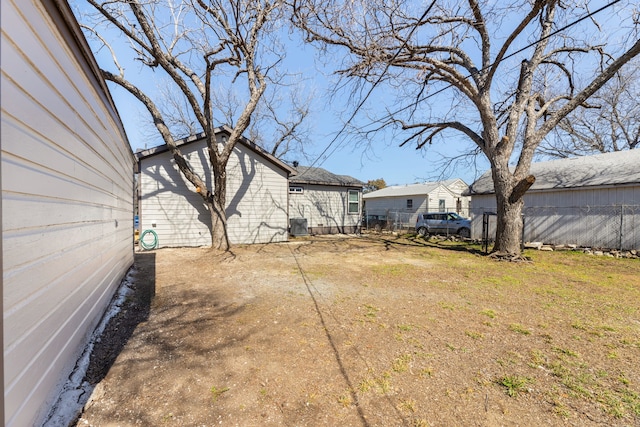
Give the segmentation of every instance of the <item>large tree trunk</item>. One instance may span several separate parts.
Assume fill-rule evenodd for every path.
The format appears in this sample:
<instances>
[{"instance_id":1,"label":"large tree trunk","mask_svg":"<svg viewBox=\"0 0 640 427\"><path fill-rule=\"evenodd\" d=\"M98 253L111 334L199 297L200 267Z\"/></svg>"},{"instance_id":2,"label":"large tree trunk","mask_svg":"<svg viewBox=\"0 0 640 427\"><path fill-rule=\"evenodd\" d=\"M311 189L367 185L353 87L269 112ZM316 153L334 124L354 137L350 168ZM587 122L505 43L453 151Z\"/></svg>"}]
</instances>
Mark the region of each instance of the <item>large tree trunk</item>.
<instances>
[{"instance_id":1,"label":"large tree trunk","mask_svg":"<svg viewBox=\"0 0 640 427\"><path fill-rule=\"evenodd\" d=\"M524 204L522 198L518 199L515 203L510 202L509 198L509 194L500 194L496 190L497 210L497 221L496 240L493 252L511 255L521 255L521 239L523 226L522 215L522 211Z\"/></svg>"},{"instance_id":2,"label":"large tree trunk","mask_svg":"<svg viewBox=\"0 0 640 427\"><path fill-rule=\"evenodd\" d=\"M532 183L527 186L522 184L525 180L518 182L511 172L508 167L508 159L496 159L492 166L492 171L497 207L497 219L496 240L494 248L494 252L518 257L521 253L521 239L523 226L522 217L522 211L524 204L522 197L525 191L529 188Z\"/></svg>"}]
</instances>

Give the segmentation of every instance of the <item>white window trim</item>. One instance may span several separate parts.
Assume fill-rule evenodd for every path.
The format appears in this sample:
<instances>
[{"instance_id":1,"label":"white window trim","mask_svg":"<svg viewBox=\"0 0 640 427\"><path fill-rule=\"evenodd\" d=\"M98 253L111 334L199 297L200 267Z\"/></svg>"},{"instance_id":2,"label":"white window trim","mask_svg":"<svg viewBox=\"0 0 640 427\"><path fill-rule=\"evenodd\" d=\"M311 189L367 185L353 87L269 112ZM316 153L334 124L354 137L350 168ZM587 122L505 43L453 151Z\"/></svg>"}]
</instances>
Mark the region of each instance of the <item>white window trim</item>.
<instances>
[{"instance_id":1,"label":"white window trim","mask_svg":"<svg viewBox=\"0 0 640 427\"><path fill-rule=\"evenodd\" d=\"M304 192L304 188L300 186L289 186L289 193L292 194L303 194Z\"/></svg>"},{"instance_id":2,"label":"white window trim","mask_svg":"<svg viewBox=\"0 0 640 427\"><path fill-rule=\"evenodd\" d=\"M360 212L360 191L356 190L348 190L347 199L347 214L350 215L358 215ZM350 199L350 195L354 192L357 196L357 201L351 201ZM353 204L356 204L357 208L356 212L351 212L350 206Z\"/></svg>"}]
</instances>

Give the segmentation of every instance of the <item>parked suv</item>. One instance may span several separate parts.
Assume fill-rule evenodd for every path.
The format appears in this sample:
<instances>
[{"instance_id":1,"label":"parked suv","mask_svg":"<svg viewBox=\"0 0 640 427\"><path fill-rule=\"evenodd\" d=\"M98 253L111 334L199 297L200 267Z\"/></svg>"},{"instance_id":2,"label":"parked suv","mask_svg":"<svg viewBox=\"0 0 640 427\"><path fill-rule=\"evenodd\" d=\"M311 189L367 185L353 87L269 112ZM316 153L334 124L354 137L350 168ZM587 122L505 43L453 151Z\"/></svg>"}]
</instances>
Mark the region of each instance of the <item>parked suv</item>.
<instances>
[{"instance_id":1,"label":"parked suv","mask_svg":"<svg viewBox=\"0 0 640 427\"><path fill-rule=\"evenodd\" d=\"M431 212L418 214L416 225L416 230L419 235L424 237L429 234L456 234L466 238L470 238L470 220L464 218L454 212Z\"/></svg>"}]
</instances>

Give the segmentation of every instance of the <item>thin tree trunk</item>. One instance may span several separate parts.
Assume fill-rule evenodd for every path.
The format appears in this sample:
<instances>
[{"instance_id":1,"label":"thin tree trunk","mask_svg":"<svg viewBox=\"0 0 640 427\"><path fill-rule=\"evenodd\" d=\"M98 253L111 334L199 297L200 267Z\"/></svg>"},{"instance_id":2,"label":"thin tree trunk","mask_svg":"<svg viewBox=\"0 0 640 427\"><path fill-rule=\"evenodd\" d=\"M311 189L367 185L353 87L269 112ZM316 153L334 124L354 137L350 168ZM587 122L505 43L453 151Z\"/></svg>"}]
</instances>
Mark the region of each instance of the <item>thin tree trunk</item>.
<instances>
[{"instance_id":1,"label":"thin tree trunk","mask_svg":"<svg viewBox=\"0 0 640 427\"><path fill-rule=\"evenodd\" d=\"M209 205L212 226L211 233L212 244L211 245L213 249L227 251L230 247L227 231L227 220L225 211L223 206L219 205L215 197Z\"/></svg>"},{"instance_id":2,"label":"thin tree trunk","mask_svg":"<svg viewBox=\"0 0 640 427\"><path fill-rule=\"evenodd\" d=\"M226 161L222 162L219 158L217 162L210 162L212 169L214 181L213 184L213 194L209 195L208 203L211 217L211 227L212 248L225 251L230 250L230 244L227 229L226 202Z\"/></svg>"}]
</instances>

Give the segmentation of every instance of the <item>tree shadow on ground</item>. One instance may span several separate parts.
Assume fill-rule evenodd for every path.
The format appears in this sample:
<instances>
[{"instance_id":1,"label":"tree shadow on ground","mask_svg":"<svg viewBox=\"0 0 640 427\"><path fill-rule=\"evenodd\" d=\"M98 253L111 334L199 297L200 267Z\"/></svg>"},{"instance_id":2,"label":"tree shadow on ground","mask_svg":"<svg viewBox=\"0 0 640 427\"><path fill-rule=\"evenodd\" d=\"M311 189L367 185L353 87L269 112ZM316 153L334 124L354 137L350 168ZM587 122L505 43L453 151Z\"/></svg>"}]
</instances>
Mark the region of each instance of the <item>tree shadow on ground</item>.
<instances>
[{"instance_id":1,"label":"tree shadow on ground","mask_svg":"<svg viewBox=\"0 0 640 427\"><path fill-rule=\"evenodd\" d=\"M155 295L156 281L156 253L136 253L134 260L134 272L131 285L133 292L127 296L121 310L111 318L101 336L100 340L95 343L84 380L93 385L98 384L107 374L117 358L131 337L137 326L149 318L151 303Z\"/></svg>"},{"instance_id":2,"label":"tree shadow on ground","mask_svg":"<svg viewBox=\"0 0 640 427\"><path fill-rule=\"evenodd\" d=\"M470 254L486 256L487 254L477 242L469 241L453 241L445 239L440 239L436 238L430 239L426 239L416 235L407 235L394 238L382 238L386 248L388 250L395 246L408 246L413 247L436 248L450 251L470 253Z\"/></svg>"}]
</instances>

